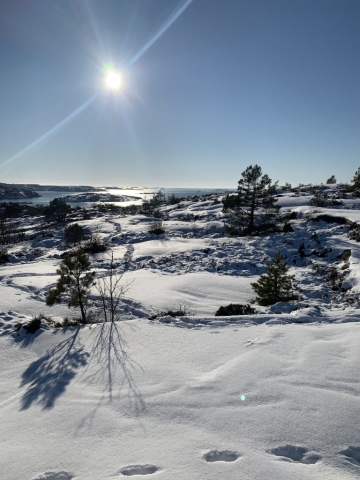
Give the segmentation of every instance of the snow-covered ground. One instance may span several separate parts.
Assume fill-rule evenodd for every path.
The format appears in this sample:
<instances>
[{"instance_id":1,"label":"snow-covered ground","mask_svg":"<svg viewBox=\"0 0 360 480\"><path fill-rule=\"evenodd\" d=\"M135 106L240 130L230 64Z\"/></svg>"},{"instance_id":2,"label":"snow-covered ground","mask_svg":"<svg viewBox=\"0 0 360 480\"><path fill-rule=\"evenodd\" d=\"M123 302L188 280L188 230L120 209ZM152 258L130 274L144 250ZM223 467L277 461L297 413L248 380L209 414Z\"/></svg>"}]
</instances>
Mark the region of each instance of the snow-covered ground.
<instances>
[{"instance_id":1,"label":"snow-covered ground","mask_svg":"<svg viewBox=\"0 0 360 480\"><path fill-rule=\"evenodd\" d=\"M77 220L112 246L116 267L129 287L122 305L123 322L54 329L45 322L35 335L15 327L41 313L53 316L57 320L72 314L63 303L51 308L45 305L46 294L57 280L56 270L66 247L61 229L51 232L43 228L42 219L26 218L26 239L9 248L10 262L0 267L0 394L1 436L0 477L9 480L91 480L133 477L185 480L240 479L360 479L359 373L360 351L359 293L360 287L360 245L348 237L349 225L313 220L322 213L360 222L359 201L347 199L344 206L328 209L309 207L310 195L286 194L279 198L282 213L298 212L291 222L294 232L250 237L230 237L225 233L222 206L214 195L161 208L165 214L165 235L148 234L150 219L145 216L100 215L89 220ZM270 258L279 250L284 254L301 292L301 300L262 308L253 303L256 315L232 317L214 317L217 308L230 303L249 303L255 296L250 284L265 272ZM108 274L109 260L108 253L90 257L99 278ZM148 320L149 315L172 309L177 310L181 307L189 313L183 317ZM350 248L348 260L338 257ZM99 302L94 289L94 303Z\"/></svg>"}]
</instances>

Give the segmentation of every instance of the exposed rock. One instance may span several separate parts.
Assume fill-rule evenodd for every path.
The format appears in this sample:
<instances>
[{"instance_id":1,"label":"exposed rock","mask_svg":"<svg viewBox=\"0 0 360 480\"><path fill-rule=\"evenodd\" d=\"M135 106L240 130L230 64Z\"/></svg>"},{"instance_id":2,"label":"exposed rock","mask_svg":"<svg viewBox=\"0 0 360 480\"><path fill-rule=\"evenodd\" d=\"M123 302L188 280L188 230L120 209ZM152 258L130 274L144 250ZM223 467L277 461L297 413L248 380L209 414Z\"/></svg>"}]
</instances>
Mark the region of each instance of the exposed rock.
<instances>
[{"instance_id":1,"label":"exposed rock","mask_svg":"<svg viewBox=\"0 0 360 480\"><path fill-rule=\"evenodd\" d=\"M338 216L334 216L327 214L322 214L321 215L317 215L317 216L312 218L313 221L323 221L327 223L336 223L344 225L352 225L354 222L344 217Z\"/></svg>"},{"instance_id":2,"label":"exposed rock","mask_svg":"<svg viewBox=\"0 0 360 480\"><path fill-rule=\"evenodd\" d=\"M337 256L338 259L343 261L347 263L351 255L351 249L345 249L342 253Z\"/></svg>"}]
</instances>

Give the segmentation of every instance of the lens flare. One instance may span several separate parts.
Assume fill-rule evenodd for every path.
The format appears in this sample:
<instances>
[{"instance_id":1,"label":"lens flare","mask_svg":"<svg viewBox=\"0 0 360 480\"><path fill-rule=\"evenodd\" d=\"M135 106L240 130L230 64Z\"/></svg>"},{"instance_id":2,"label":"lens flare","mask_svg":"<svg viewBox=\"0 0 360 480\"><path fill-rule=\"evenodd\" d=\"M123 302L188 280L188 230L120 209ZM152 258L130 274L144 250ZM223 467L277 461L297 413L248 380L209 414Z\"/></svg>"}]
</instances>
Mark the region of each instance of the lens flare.
<instances>
[{"instance_id":1,"label":"lens flare","mask_svg":"<svg viewBox=\"0 0 360 480\"><path fill-rule=\"evenodd\" d=\"M61 121L26 147L10 158L5 161L0 165L0 169L3 169L30 152L37 147L42 145L47 139L56 133L62 128L75 118L93 103L93 102L100 94L96 93L87 100Z\"/></svg>"}]
</instances>

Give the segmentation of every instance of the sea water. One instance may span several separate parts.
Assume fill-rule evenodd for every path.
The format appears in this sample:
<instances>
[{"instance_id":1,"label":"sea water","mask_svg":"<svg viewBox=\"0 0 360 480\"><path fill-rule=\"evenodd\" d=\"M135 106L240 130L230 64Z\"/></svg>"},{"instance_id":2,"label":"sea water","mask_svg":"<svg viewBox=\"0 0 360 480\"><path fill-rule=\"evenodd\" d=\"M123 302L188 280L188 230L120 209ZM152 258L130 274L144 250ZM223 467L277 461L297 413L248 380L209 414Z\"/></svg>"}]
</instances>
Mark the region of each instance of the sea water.
<instances>
[{"instance_id":1,"label":"sea water","mask_svg":"<svg viewBox=\"0 0 360 480\"><path fill-rule=\"evenodd\" d=\"M136 198L132 201L120 202L110 202L120 206L124 206L132 204L141 204L143 200L147 200L160 190L168 197L171 195L181 198L191 196L213 194L213 193L220 194L230 191L229 189L213 188L169 188L147 187L116 187L111 188L99 188L89 193L107 193L113 195L124 195ZM47 204L54 199L68 195L75 195L79 193L88 193L83 191L79 192L69 191L62 191L58 190L54 191L50 190L41 190L36 193L39 193L40 197L25 199L5 199L2 201L11 202L37 204ZM82 206L89 205L89 203L84 203L76 202L76 205ZM91 204L97 203L99 202L91 202Z\"/></svg>"}]
</instances>

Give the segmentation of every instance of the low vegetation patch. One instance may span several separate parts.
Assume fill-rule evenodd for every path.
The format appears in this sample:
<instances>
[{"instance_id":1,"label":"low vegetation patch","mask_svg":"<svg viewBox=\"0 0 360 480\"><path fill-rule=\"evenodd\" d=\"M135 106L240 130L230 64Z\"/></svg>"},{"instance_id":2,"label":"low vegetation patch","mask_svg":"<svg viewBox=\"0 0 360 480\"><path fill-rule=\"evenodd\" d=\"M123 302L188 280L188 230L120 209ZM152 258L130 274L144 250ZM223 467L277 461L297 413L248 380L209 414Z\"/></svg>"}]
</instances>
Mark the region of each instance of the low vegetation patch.
<instances>
[{"instance_id":1,"label":"low vegetation patch","mask_svg":"<svg viewBox=\"0 0 360 480\"><path fill-rule=\"evenodd\" d=\"M176 317L186 316L190 314L190 313L187 308L180 305L180 306L179 310L174 310L162 311L156 314L149 316L149 320L154 320L159 317L170 316L175 318Z\"/></svg>"},{"instance_id":2,"label":"low vegetation patch","mask_svg":"<svg viewBox=\"0 0 360 480\"><path fill-rule=\"evenodd\" d=\"M165 232L165 227L164 223L162 219L158 219L154 218L152 222L150 223L148 232L151 233L158 235L166 233Z\"/></svg>"},{"instance_id":3,"label":"low vegetation patch","mask_svg":"<svg viewBox=\"0 0 360 480\"><path fill-rule=\"evenodd\" d=\"M85 242L82 248L83 251L88 254L93 254L102 253L106 251L107 251L108 247L102 240L100 236L97 234L93 234L95 235L91 235L90 239Z\"/></svg>"},{"instance_id":4,"label":"low vegetation patch","mask_svg":"<svg viewBox=\"0 0 360 480\"><path fill-rule=\"evenodd\" d=\"M230 304L226 306L222 306L216 311L215 316L226 316L247 315L251 315L255 313L255 309L253 308L248 304Z\"/></svg>"}]
</instances>

